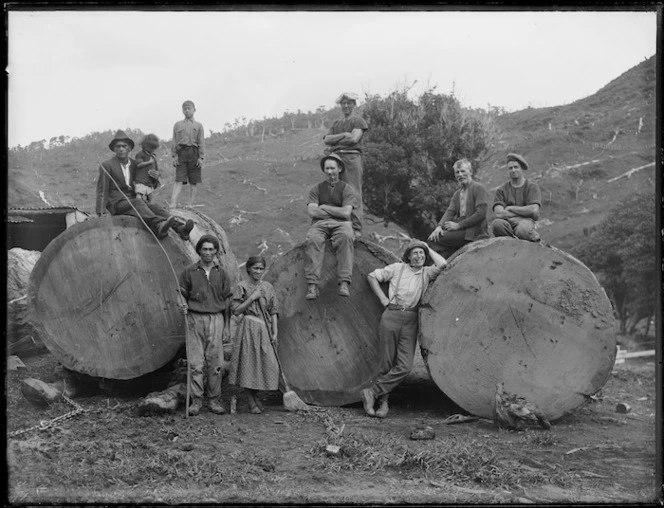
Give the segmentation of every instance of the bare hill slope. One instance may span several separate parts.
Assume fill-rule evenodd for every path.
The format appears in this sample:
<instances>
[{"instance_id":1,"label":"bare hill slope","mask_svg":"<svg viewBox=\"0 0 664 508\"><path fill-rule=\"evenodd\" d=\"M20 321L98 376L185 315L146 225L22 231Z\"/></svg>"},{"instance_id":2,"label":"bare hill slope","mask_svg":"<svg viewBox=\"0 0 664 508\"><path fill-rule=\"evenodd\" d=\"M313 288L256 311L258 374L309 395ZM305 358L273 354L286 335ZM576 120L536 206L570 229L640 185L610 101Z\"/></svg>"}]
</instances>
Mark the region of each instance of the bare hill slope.
<instances>
[{"instance_id":1,"label":"bare hill slope","mask_svg":"<svg viewBox=\"0 0 664 508\"><path fill-rule=\"evenodd\" d=\"M525 154L532 168L529 175L541 185L543 194L541 233L545 241L564 250L569 248L590 228L598 223L618 200L636 188L654 185L655 135L655 56L624 73L593 95L567 105L525 110L503 115L496 120L502 133L489 165L480 169L478 177L491 190L506 180L502 157L510 150ZM303 240L308 224L305 203L309 187L324 178L317 161L323 151L322 137L326 130L313 128L287 131L277 135L234 137L216 134L208 140L204 179L199 195L200 211L210 216L225 229L238 260L243 261L249 255L262 251L270 259ZM70 205L93 214L98 162L112 156L106 145L113 135L111 130L49 148L37 147L10 150L8 173L8 203L10 207L47 206L39 196L40 189L50 205ZM402 247L397 238L402 229L392 224L386 229L380 219L369 217L365 232L396 237L385 241L384 246L396 252ZM166 173L164 184L157 192L157 200L169 201L174 176L167 150L161 148L160 166ZM629 171L640 167L629 177L617 178ZM141 131L130 131L137 142ZM186 186L180 201L187 198Z\"/></svg>"}]
</instances>

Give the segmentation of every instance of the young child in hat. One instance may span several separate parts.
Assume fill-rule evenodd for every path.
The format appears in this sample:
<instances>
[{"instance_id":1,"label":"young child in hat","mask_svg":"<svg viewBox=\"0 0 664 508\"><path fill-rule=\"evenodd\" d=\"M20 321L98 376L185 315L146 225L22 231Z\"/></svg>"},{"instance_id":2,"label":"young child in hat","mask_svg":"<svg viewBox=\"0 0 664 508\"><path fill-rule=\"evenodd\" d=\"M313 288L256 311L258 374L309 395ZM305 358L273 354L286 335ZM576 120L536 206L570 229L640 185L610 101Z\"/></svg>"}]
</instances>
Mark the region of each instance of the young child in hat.
<instances>
[{"instance_id":1,"label":"young child in hat","mask_svg":"<svg viewBox=\"0 0 664 508\"><path fill-rule=\"evenodd\" d=\"M147 134L141 142L141 146L142 150L135 156L136 166L136 171L134 181L134 188L136 196L146 201L151 201L151 194L160 184L160 175L155 152L160 146L159 138L153 134Z\"/></svg>"}]
</instances>

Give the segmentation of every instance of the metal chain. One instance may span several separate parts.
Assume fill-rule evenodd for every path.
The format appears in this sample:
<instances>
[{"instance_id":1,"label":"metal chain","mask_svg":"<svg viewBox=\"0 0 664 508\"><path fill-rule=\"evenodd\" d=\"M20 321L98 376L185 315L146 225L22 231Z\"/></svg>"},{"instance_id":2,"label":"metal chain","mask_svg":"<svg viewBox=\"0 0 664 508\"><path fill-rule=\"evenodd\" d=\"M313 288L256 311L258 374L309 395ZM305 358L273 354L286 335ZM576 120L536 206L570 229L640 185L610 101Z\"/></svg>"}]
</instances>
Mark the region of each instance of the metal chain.
<instances>
[{"instance_id":1,"label":"metal chain","mask_svg":"<svg viewBox=\"0 0 664 508\"><path fill-rule=\"evenodd\" d=\"M8 437L13 437L37 430L46 430L52 428L57 423L63 422L87 411L87 410L65 395L62 395L62 399L73 407L74 407L74 410L50 420L43 420L38 424L28 428L8 433Z\"/></svg>"}]
</instances>

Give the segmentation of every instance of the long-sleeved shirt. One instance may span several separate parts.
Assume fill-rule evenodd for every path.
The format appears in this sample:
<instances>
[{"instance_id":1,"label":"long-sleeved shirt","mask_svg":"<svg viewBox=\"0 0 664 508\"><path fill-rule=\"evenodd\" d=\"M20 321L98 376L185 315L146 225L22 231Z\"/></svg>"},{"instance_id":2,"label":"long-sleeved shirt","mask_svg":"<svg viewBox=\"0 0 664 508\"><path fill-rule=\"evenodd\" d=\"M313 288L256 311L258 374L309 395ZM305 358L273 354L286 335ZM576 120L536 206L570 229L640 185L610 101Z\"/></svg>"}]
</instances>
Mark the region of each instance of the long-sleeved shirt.
<instances>
[{"instance_id":1,"label":"long-sleeved shirt","mask_svg":"<svg viewBox=\"0 0 664 508\"><path fill-rule=\"evenodd\" d=\"M227 299L233 295L228 275L215 258L208 277L201 261L188 266L181 272L179 281L180 291L187 301L189 310L201 313L219 313L227 308Z\"/></svg>"},{"instance_id":2,"label":"long-sleeved shirt","mask_svg":"<svg viewBox=\"0 0 664 508\"><path fill-rule=\"evenodd\" d=\"M179 147L184 146L193 146L198 148L199 154L199 158L204 158L205 145L204 136L204 129L201 123L193 119L185 119L182 120L175 123L173 130L173 141L171 150L173 155L177 154Z\"/></svg>"}]
</instances>

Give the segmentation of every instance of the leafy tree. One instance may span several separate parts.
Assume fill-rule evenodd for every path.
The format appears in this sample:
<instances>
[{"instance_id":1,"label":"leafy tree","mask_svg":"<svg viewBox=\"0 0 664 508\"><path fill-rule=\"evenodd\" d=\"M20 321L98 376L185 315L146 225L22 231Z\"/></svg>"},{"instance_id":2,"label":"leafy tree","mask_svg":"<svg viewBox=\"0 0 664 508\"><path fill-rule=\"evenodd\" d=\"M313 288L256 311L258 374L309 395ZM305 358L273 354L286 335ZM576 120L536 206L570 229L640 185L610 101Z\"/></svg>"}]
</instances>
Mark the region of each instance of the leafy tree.
<instances>
[{"instance_id":1,"label":"leafy tree","mask_svg":"<svg viewBox=\"0 0 664 508\"><path fill-rule=\"evenodd\" d=\"M605 218L589 236L585 237L572 253L596 273L613 305L622 333L634 333L639 322L647 318L649 323L655 312L658 271L655 259L655 198L651 190L645 190L627 197Z\"/></svg>"},{"instance_id":2,"label":"leafy tree","mask_svg":"<svg viewBox=\"0 0 664 508\"><path fill-rule=\"evenodd\" d=\"M464 110L454 95L436 94L432 87L413 101L408 96L408 89L397 90L384 98L377 96L367 96L363 109L363 115L369 125L369 134L365 144L365 169L363 191L365 204L372 213L405 228L411 236L422 238L428 235L444 212L457 186L452 167L455 161L464 157L472 161L474 173L488 154L496 131L492 118L484 110Z\"/></svg>"}]
</instances>

